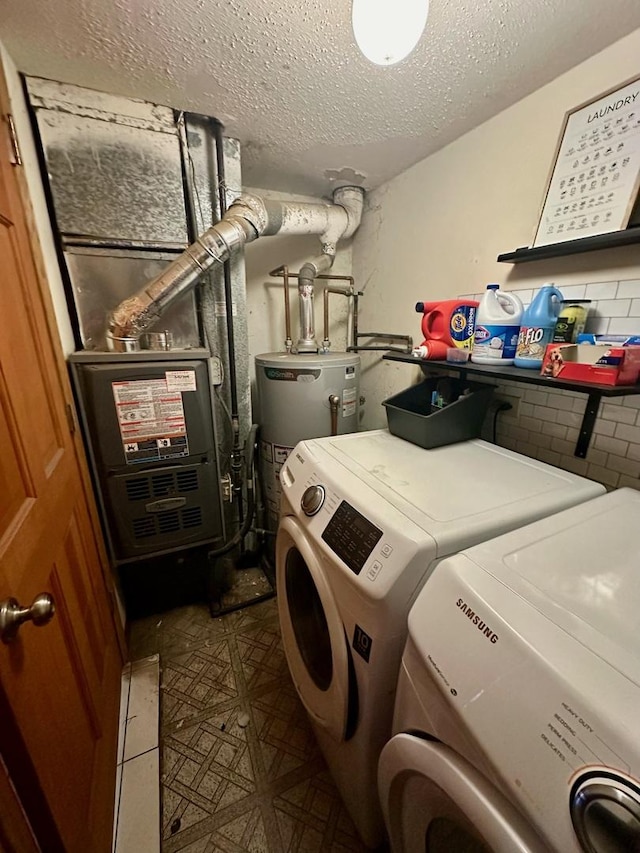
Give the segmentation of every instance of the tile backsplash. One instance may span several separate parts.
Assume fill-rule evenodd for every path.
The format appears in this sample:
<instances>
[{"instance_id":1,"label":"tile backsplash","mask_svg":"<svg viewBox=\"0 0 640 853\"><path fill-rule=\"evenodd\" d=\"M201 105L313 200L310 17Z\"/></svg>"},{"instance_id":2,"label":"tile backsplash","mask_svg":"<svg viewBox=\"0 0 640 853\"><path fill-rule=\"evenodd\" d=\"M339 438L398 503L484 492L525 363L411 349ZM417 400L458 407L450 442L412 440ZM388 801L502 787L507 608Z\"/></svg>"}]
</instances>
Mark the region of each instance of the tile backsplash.
<instances>
[{"instance_id":1,"label":"tile backsplash","mask_svg":"<svg viewBox=\"0 0 640 853\"><path fill-rule=\"evenodd\" d=\"M602 399L586 460L573 456L588 395L575 392L553 390L543 387L505 381L500 383L496 393L513 404L513 410L498 414L496 422L496 441L500 445L602 483L608 488L628 486L640 490L640 395ZM631 280L599 282L559 288L565 298L592 300L585 330L599 334L640 334L640 278ZM537 290L512 288L527 306ZM485 437L492 438L493 416L485 426ZM464 294L479 300L483 294Z\"/></svg>"}]
</instances>

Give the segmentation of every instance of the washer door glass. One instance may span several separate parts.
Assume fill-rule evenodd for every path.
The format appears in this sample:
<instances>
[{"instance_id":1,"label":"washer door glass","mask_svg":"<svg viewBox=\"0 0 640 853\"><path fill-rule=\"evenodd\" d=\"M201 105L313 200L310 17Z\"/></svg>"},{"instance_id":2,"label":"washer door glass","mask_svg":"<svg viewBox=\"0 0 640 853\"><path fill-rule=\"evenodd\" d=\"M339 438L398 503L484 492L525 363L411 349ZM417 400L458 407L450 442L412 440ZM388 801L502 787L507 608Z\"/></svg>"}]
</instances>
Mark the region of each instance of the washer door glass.
<instances>
[{"instance_id":1,"label":"washer door glass","mask_svg":"<svg viewBox=\"0 0 640 853\"><path fill-rule=\"evenodd\" d=\"M400 734L393 737L384 747L379 761L378 776L380 798L392 848L408 853L533 853L549 853L549 849L510 802L481 774L463 758L444 744L407 734Z\"/></svg>"},{"instance_id":2,"label":"washer door glass","mask_svg":"<svg viewBox=\"0 0 640 853\"><path fill-rule=\"evenodd\" d=\"M349 657L343 622L336 602L339 592L333 590L327 579L332 567L302 526L292 517L284 517L280 523L276 544L276 577L279 616L285 653L292 678L302 702L313 722L324 729L337 741L343 741L347 735L349 702Z\"/></svg>"},{"instance_id":3,"label":"washer door glass","mask_svg":"<svg viewBox=\"0 0 640 853\"><path fill-rule=\"evenodd\" d=\"M297 548L291 547L287 552L285 562L286 594L292 624L298 648L309 673L317 687L324 692L328 689L332 681L333 665L329 629L320 598L307 564Z\"/></svg>"}]
</instances>

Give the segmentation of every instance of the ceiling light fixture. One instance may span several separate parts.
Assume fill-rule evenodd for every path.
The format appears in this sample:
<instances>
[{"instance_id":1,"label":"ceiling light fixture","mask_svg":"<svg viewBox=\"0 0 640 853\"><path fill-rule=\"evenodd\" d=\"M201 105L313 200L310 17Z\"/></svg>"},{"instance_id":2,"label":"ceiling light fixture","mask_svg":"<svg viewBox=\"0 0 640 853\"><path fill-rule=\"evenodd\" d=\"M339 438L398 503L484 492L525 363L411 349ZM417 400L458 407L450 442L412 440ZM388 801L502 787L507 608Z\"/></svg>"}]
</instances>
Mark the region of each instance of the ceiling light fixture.
<instances>
[{"instance_id":1,"label":"ceiling light fixture","mask_svg":"<svg viewBox=\"0 0 640 853\"><path fill-rule=\"evenodd\" d=\"M429 0L353 0L352 13L352 22L355 39L362 53L372 62L379 65L393 65L408 56L415 47L421 37L425 27L429 8Z\"/></svg>"}]
</instances>

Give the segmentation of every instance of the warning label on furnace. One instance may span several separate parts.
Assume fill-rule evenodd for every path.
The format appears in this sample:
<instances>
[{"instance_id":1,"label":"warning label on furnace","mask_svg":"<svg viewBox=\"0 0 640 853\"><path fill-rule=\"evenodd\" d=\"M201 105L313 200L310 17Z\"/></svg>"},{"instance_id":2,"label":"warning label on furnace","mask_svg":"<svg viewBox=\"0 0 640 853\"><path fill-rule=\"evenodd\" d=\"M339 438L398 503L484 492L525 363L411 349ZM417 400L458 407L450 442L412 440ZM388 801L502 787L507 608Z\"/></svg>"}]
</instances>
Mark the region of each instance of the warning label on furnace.
<instances>
[{"instance_id":1,"label":"warning label on furnace","mask_svg":"<svg viewBox=\"0 0 640 853\"><path fill-rule=\"evenodd\" d=\"M166 379L123 381L112 383L112 387L125 459L128 464L173 458L188 455L188 441L182 396L182 392L170 386Z\"/></svg>"}]
</instances>

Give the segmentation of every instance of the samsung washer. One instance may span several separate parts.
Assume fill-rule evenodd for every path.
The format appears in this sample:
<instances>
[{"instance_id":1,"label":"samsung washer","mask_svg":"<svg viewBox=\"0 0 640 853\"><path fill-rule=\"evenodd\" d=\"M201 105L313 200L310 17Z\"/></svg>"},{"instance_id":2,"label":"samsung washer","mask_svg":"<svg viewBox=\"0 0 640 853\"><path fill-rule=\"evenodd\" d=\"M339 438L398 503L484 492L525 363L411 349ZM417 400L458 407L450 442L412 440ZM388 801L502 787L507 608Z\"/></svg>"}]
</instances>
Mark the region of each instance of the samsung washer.
<instances>
[{"instance_id":1,"label":"samsung washer","mask_svg":"<svg viewBox=\"0 0 640 853\"><path fill-rule=\"evenodd\" d=\"M603 493L600 485L488 443L476 440L425 451L383 430L301 442L292 452L280 472L283 500L276 550L278 605L285 652L294 684L308 713L334 779L363 840L373 848L385 835L377 793L376 775L379 752L390 735L395 689L405 639L407 614L420 588L438 560L469 546Z\"/></svg>"},{"instance_id":2,"label":"samsung washer","mask_svg":"<svg viewBox=\"0 0 640 853\"><path fill-rule=\"evenodd\" d=\"M441 561L419 595L409 615L409 634L398 685L393 737L382 752L379 769L380 793L394 853L456 849L437 845L433 827L446 823L478 844L464 849L505 853L546 850L558 853L629 853L640 850L640 546L637 531L640 515L640 493L624 488ZM446 800L441 797L443 765L450 767Z\"/></svg>"}]
</instances>

